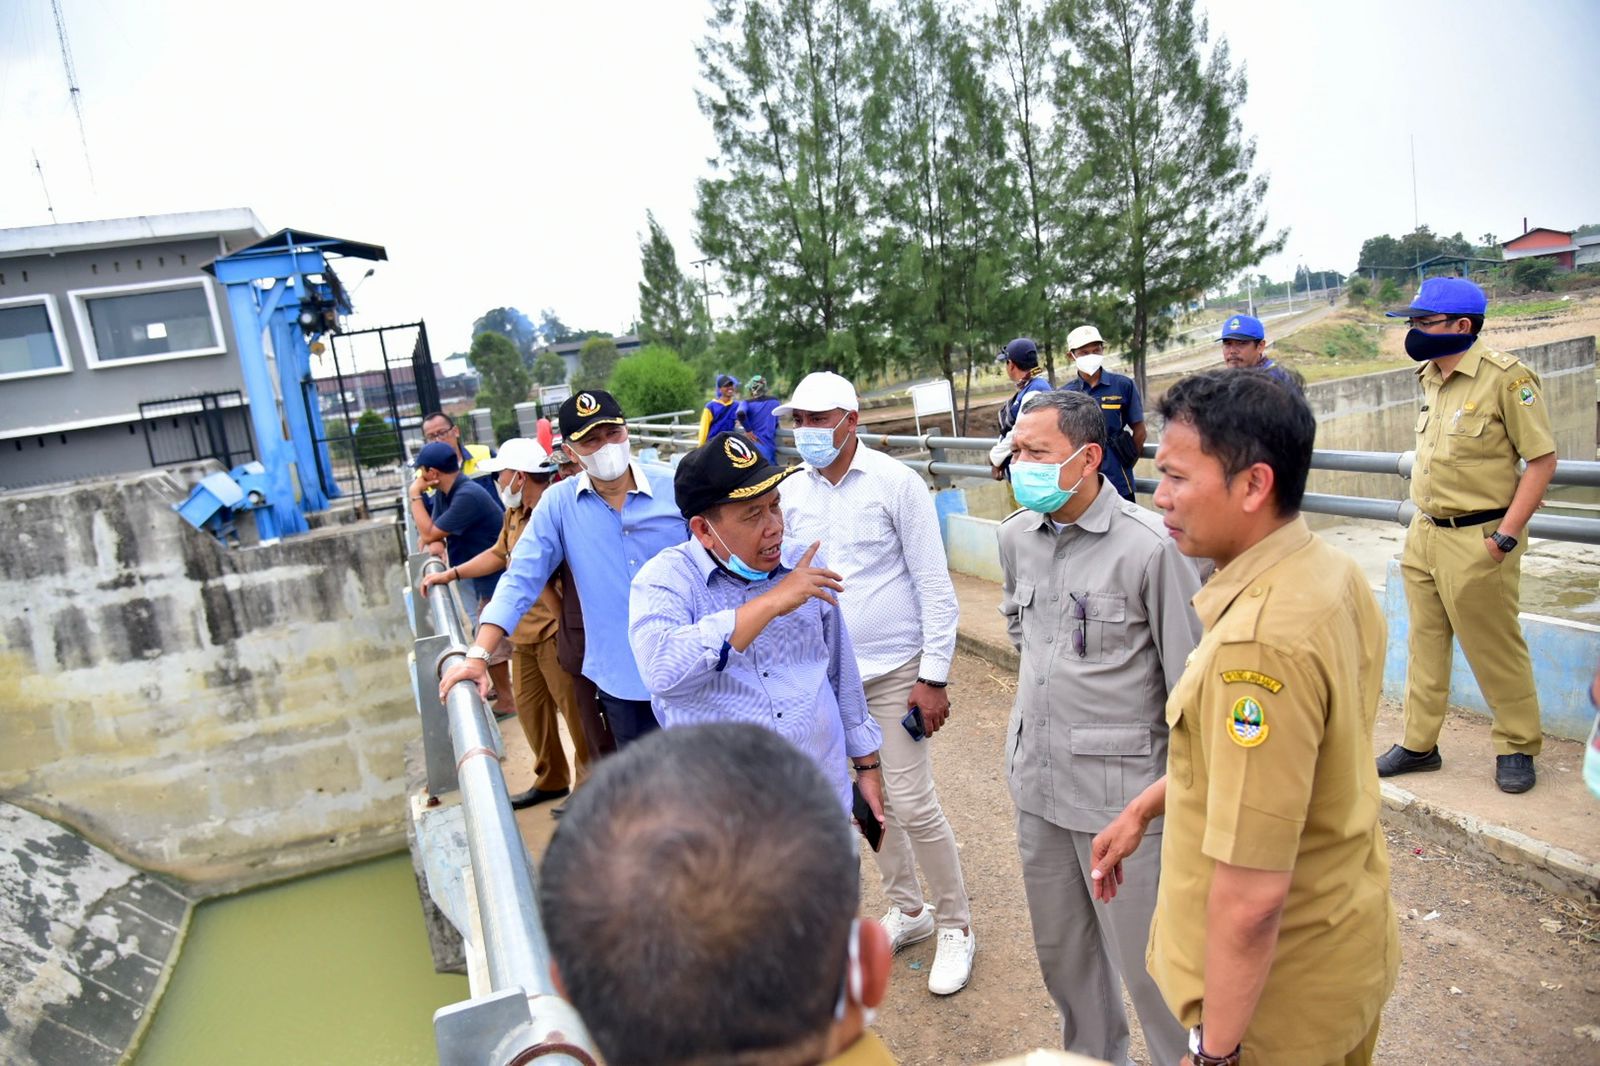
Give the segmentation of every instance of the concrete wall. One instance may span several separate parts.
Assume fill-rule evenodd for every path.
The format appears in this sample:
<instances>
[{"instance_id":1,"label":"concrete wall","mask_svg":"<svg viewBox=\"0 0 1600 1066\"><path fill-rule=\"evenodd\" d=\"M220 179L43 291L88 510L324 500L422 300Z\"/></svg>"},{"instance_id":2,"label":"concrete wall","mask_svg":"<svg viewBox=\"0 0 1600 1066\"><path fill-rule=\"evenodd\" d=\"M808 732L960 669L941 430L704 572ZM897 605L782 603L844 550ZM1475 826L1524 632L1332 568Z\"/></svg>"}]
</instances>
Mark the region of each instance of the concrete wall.
<instances>
[{"instance_id":1,"label":"concrete wall","mask_svg":"<svg viewBox=\"0 0 1600 1066\"><path fill-rule=\"evenodd\" d=\"M242 374L234 349L231 318L224 289L199 268L225 252L221 237L155 241L142 245L0 258L0 301L47 294L53 298L59 326L56 345L69 356L70 372L0 380L0 488L79 478L98 471L123 472L150 468L141 438L120 452L106 449L106 440L127 435L128 424L139 418L139 403L205 392L243 389ZM219 323L218 353L145 362L90 364L70 291L141 284L187 279L206 285L214 295ZM12 461L18 447L26 447L25 462ZM109 428L92 433L91 426L109 423Z\"/></svg>"},{"instance_id":2,"label":"concrete wall","mask_svg":"<svg viewBox=\"0 0 1600 1066\"><path fill-rule=\"evenodd\" d=\"M1582 741L1587 738L1595 715L1588 696L1600 654L1600 626L1523 612L1519 617L1534 667L1543 731L1554 735ZM1400 701L1405 695L1409 622L1405 589L1398 560L1391 560L1381 599L1389 629L1383 684L1384 694ZM1458 644L1453 646L1449 704L1489 716L1491 712Z\"/></svg>"},{"instance_id":3,"label":"concrete wall","mask_svg":"<svg viewBox=\"0 0 1600 1066\"><path fill-rule=\"evenodd\" d=\"M271 546L229 551L183 522L168 506L185 491L165 473L1 496L9 524L0 544L0 589L14 620L0 632L0 796L68 824L130 862L218 890L390 851L402 844L402 748L417 729L406 657L411 637L395 597L403 582L397 533L391 522L363 522L318 530Z\"/></svg>"}]
</instances>

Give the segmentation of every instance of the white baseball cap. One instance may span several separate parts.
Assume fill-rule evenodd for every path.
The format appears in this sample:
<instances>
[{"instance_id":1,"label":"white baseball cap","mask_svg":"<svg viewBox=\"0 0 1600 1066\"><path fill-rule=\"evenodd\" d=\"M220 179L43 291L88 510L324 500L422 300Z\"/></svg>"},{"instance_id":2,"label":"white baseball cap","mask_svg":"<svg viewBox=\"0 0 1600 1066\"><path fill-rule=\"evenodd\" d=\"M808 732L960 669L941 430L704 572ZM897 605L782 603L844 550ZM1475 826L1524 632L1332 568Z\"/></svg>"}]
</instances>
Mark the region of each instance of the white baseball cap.
<instances>
[{"instance_id":1,"label":"white baseball cap","mask_svg":"<svg viewBox=\"0 0 1600 1066\"><path fill-rule=\"evenodd\" d=\"M550 455L537 440L527 438L510 438L500 446L496 455L478 462L475 469L484 473L494 473L508 469L528 473L553 473L556 469L556 464Z\"/></svg>"},{"instance_id":2,"label":"white baseball cap","mask_svg":"<svg viewBox=\"0 0 1600 1066\"><path fill-rule=\"evenodd\" d=\"M1091 343L1098 342L1103 343L1103 339L1097 328L1092 325L1083 325L1073 329L1067 337L1066 346L1069 352L1076 350Z\"/></svg>"},{"instance_id":3,"label":"white baseball cap","mask_svg":"<svg viewBox=\"0 0 1600 1066\"><path fill-rule=\"evenodd\" d=\"M782 416L797 410L807 412L823 412L839 409L847 411L859 411L859 402L854 387L848 379L831 372L816 372L808 375L798 384L788 402L776 408L774 412L775 416Z\"/></svg>"}]
</instances>

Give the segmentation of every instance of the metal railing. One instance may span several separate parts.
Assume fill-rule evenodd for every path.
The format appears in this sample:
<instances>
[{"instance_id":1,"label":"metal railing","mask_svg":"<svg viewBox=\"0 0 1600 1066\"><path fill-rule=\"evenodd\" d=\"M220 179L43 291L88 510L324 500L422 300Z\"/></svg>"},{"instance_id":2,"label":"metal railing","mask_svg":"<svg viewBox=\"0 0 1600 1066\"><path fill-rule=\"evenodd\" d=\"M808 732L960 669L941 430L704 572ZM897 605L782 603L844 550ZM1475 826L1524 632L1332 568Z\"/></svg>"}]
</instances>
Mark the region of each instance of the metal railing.
<instances>
[{"instance_id":1,"label":"metal railing","mask_svg":"<svg viewBox=\"0 0 1600 1066\"><path fill-rule=\"evenodd\" d=\"M423 574L444 571L444 563L420 548L408 507L404 507L407 556L405 602L416 640L411 660L414 695L421 721L426 775L426 792L411 797L411 814L430 896L461 935L467 955L470 999L438 1009L433 1020L441 1066L506 1066L576 1064L595 1066L594 1046L575 1010L556 993L550 974L550 952L538 910L533 865L514 818L501 765L505 749L491 713L470 682L455 683L441 703L438 692L440 676L464 655L471 638L456 582L434 586L426 598L415 591Z\"/></svg>"},{"instance_id":2,"label":"metal railing","mask_svg":"<svg viewBox=\"0 0 1600 1066\"><path fill-rule=\"evenodd\" d=\"M860 432L859 439L880 450L927 452L928 459L899 455L899 460L928 478L937 487L949 487L956 477L990 478L991 469L987 462L980 464L950 462L948 452L988 452L998 438L887 434ZM1301 505L1305 512L1391 522L1407 526L1418 511L1411 501L1307 492ZM1416 453L1321 450L1313 452L1312 469L1393 475L1409 481ZM1600 518L1534 514L1526 527L1528 537L1600 545ZM698 429L684 437L681 426L640 420L628 422L631 439L647 443L692 446ZM1600 462L1561 459L1551 483L1555 486L1600 487ZM779 428L779 455L799 458L792 445L793 429ZM1136 491L1153 494L1158 483L1155 479L1135 478ZM1154 459L1157 444L1146 443L1142 457Z\"/></svg>"}]
</instances>

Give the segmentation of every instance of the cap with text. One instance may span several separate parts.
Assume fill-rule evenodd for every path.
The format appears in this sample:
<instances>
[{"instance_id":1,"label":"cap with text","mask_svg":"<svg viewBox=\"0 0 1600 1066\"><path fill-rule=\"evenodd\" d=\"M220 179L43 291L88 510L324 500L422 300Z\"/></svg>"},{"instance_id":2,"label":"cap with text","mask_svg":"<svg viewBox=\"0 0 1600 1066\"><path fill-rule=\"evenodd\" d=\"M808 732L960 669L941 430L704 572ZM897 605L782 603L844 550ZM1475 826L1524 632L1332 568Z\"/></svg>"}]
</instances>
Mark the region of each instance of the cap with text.
<instances>
[{"instance_id":1,"label":"cap with text","mask_svg":"<svg viewBox=\"0 0 1600 1066\"><path fill-rule=\"evenodd\" d=\"M780 417L796 411L811 412L824 412L834 410L859 411L859 401L853 384L847 379L835 373L823 371L809 374L797 385L788 402L777 407L773 413Z\"/></svg>"},{"instance_id":2,"label":"cap with text","mask_svg":"<svg viewBox=\"0 0 1600 1066\"><path fill-rule=\"evenodd\" d=\"M571 441L580 440L596 426L611 424L623 425L625 421L621 406L611 394L602 390L586 390L570 397L561 404L558 413L559 426L563 439Z\"/></svg>"},{"instance_id":3,"label":"cap with text","mask_svg":"<svg viewBox=\"0 0 1600 1066\"><path fill-rule=\"evenodd\" d=\"M1460 315L1485 315L1488 300L1483 290L1469 279L1452 277L1433 277L1425 279L1408 307L1386 312L1387 317L1410 318L1441 314Z\"/></svg>"},{"instance_id":4,"label":"cap with text","mask_svg":"<svg viewBox=\"0 0 1600 1066\"><path fill-rule=\"evenodd\" d=\"M781 468L763 458L742 434L723 431L682 457L674 473L674 490L677 503L684 517L694 517L720 504L744 502L756 499L775 489L787 477L799 471L799 466Z\"/></svg>"},{"instance_id":5,"label":"cap with text","mask_svg":"<svg viewBox=\"0 0 1600 1066\"><path fill-rule=\"evenodd\" d=\"M1265 340L1264 326L1258 318L1248 315L1239 314L1231 316L1224 321L1219 340Z\"/></svg>"}]
</instances>

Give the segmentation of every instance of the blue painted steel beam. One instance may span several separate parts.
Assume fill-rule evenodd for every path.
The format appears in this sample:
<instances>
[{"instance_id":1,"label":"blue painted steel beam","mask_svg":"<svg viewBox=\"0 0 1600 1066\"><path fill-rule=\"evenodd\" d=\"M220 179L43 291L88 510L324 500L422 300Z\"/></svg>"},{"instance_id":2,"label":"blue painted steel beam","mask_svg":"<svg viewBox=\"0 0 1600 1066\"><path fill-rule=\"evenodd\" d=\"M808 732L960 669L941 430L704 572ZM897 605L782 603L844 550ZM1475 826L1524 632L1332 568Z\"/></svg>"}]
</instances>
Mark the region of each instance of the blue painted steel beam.
<instances>
[{"instance_id":1,"label":"blue painted steel beam","mask_svg":"<svg viewBox=\"0 0 1600 1066\"><path fill-rule=\"evenodd\" d=\"M225 284L269 278L284 278L307 274L322 274L326 268L326 260L321 252L312 250L295 252L285 251L245 256L237 253L217 260L212 264L214 275Z\"/></svg>"},{"instance_id":2,"label":"blue painted steel beam","mask_svg":"<svg viewBox=\"0 0 1600 1066\"><path fill-rule=\"evenodd\" d=\"M258 450L269 488L267 505L255 511L261 537L264 542L307 530L309 526L297 504L289 468L293 458L293 451L283 437L277 402L266 362L259 322L254 277L225 285L233 320L236 345L244 383L250 399L249 410Z\"/></svg>"}]
</instances>

